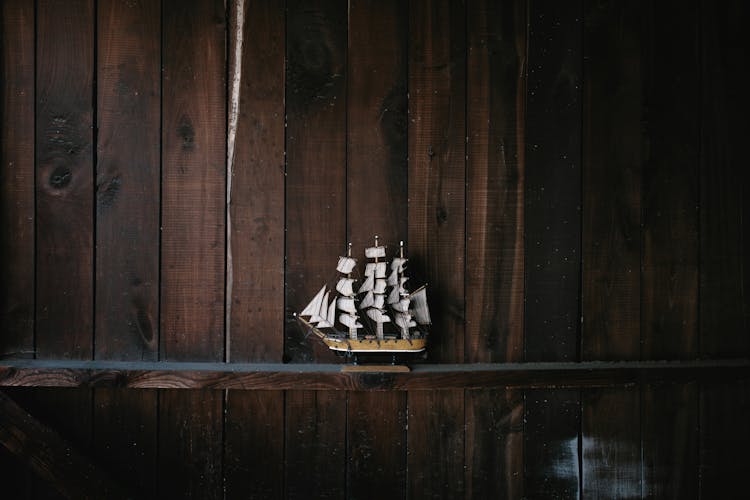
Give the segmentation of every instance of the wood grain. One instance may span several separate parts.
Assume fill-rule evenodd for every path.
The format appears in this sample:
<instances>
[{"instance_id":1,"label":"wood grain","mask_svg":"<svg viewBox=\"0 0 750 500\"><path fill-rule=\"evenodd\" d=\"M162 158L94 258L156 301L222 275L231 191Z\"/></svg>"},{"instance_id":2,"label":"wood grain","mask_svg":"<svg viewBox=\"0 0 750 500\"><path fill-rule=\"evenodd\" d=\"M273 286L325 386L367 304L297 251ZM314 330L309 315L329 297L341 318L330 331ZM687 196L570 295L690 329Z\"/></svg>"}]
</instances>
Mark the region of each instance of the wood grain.
<instances>
[{"instance_id":1,"label":"wood grain","mask_svg":"<svg viewBox=\"0 0 750 500\"><path fill-rule=\"evenodd\" d=\"M406 457L407 427L406 392L371 392L353 391L348 393L347 416L346 422L347 432L347 488L346 497L354 499L359 498L386 498L395 499L404 496L407 476Z\"/></svg>"},{"instance_id":2,"label":"wood grain","mask_svg":"<svg viewBox=\"0 0 750 500\"><path fill-rule=\"evenodd\" d=\"M72 3L43 0L38 5L36 53L36 302L36 348L38 357L90 359L92 354L93 318L93 223L92 94L94 59L94 9L92 0L80 0Z\"/></svg>"},{"instance_id":3,"label":"wood grain","mask_svg":"<svg viewBox=\"0 0 750 500\"><path fill-rule=\"evenodd\" d=\"M582 359L638 359L640 354L641 185L643 143L641 131L642 75L640 14L642 10L639 2L599 2L584 0L584 18L583 164L582 295Z\"/></svg>"},{"instance_id":4,"label":"wood grain","mask_svg":"<svg viewBox=\"0 0 750 500\"><path fill-rule=\"evenodd\" d=\"M524 474L524 411L523 390L489 389L487 390L470 390L465 392L465 421L466 433L465 440L466 498L519 498L526 497L523 480Z\"/></svg>"},{"instance_id":5,"label":"wood grain","mask_svg":"<svg viewBox=\"0 0 750 500\"><path fill-rule=\"evenodd\" d=\"M442 0L438 2L415 0L409 4L409 118L408 137L409 159L409 248L410 266L414 282L430 284L428 292L434 328L430 341L429 357L436 362L459 362L464 360L464 333L465 311L464 293L465 235L465 163L466 21L465 4L460 1Z\"/></svg>"},{"instance_id":6,"label":"wood grain","mask_svg":"<svg viewBox=\"0 0 750 500\"><path fill-rule=\"evenodd\" d=\"M524 300L524 237L525 115L527 8L525 0L500 2L480 0L467 3L468 56L466 81L467 103L466 221L466 318L465 361L472 362L515 361L523 360Z\"/></svg>"},{"instance_id":7,"label":"wood grain","mask_svg":"<svg viewBox=\"0 0 750 500\"><path fill-rule=\"evenodd\" d=\"M168 0L163 5L162 185L161 298L160 359L177 360L219 360L223 358L224 345L225 187L225 11L222 1L197 1L181 2Z\"/></svg>"},{"instance_id":8,"label":"wood grain","mask_svg":"<svg viewBox=\"0 0 750 500\"><path fill-rule=\"evenodd\" d=\"M375 2L370 0L350 1L349 10L348 73L347 86L347 233L357 260L364 262L364 247L373 245L373 235L379 235L379 242L387 247L387 259L397 255L400 241L407 237L407 99L406 78L408 22L408 4L400 1ZM420 283L410 283L412 289Z\"/></svg>"},{"instance_id":9,"label":"wood grain","mask_svg":"<svg viewBox=\"0 0 750 500\"><path fill-rule=\"evenodd\" d=\"M582 2L533 1L529 7L528 79L526 119L525 217L525 305L524 312L526 361L573 361L578 359L580 342L581 189L582 103L581 98L583 45Z\"/></svg>"},{"instance_id":10,"label":"wood grain","mask_svg":"<svg viewBox=\"0 0 750 500\"><path fill-rule=\"evenodd\" d=\"M229 323L229 360L281 362L283 354L284 264L284 172L284 135L285 47L284 30L285 14L283 2L268 0L245 0L238 117L231 183L230 220L231 262L227 263L232 275ZM230 31L230 61L234 61L236 29L233 24ZM236 72L232 66L230 74Z\"/></svg>"},{"instance_id":11,"label":"wood grain","mask_svg":"<svg viewBox=\"0 0 750 500\"><path fill-rule=\"evenodd\" d=\"M95 498L104 495L108 498L131 498L121 486L110 479L106 471L93 463L74 446L51 428L37 419L5 394L0 392L0 444L16 458L30 468L37 476L52 486L57 494L66 498ZM22 492L5 489L16 498ZM32 498L32 490L27 490L25 498ZM3 487L7 488L11 485L6 483Z\"/></svg>"},{"instance_id":12,"label":"wood grain","mask_svg":"<svg viewBox=\"0 0 750 500\"><path fill-rule=\"evenodd\" d=\"M287 5L287 70L286 83L287 124L286 147L287 158L286 249L286 284L285 359L292 362L327 361L335 359L333 354L316 338L306 338L305 332L292 317L292 313L301 311L324 283L335 286L337 256L346 250L346 91L347 3L341 0L306 2L290 0Z\"/></svg>"},{"instance_id":13,"label":"wood grain","mask_svg":"<svg viewBox=\"0 0 750 500\"><path fill-rule=\"evenodd\" d=\"M224 359L225 240L226 124L226 13L223 1L184 1L168 0L163 3L162 156L162 207L160 359L186 361L192 360L219 361ZM158 468L161 472L158 485L158 496L222 498L223 394L210 391L163 391L159 393Z\"/></svg>"},{"instance_id":14,"label":"wood grain","mask_svg":"<svg viewBox=\"0 0 750 500\"><path fill-rule=\"evenodd\" d=\"M284 486L284 392L276 390L260 391L233 391L228 391L226 407L224 455L224 479L226 487L226 498L231 499L261 498L270 500L283 498Z\"/></svg>"},{"instance_id":15,"label":"wood grain","mask_svg":"<svg viewBox=\"0 0 750 500\"><path fill-rule=\"evenodd\" d=\"M442 391L408 392L408 422L407 465L408 471L407 498L464 498L466 483L464 467L465 459L464 411L464 391L448 390Z\"/></svg>"},{"instance_id":16,"label":"wood grain","mask_svg":"<svg viewBox=\"0 0 750 500\"><path fill-rule=\"evenodd\" d=\"M750 459L746 451L750 445L750 428L746 425L747 417L750 413L750 383L746 380L735 382L727 380L720 383L700 384L700 452L699 497L703 499L716 498L724 498L739 499L746 496L745 480L750 470Z\"/></svg>"},{"instance_id":17,"label":"wood grain","mask_svg":"<svg viewBox=\"0 0 750 500\"><path fill-rule=\"evenodd\" d=\"M34 274L35 222L34 189L34 132L35 32L34 5L28 2L15 0L3 2L0 8L0 78L3 82L0 99L0 201L0 263L0 327L1 332L0 353L3 357L33 357L34 341L34 280L28 278Z\"/></svg>"},{"instance_id":18,"label":"wood grain","mask_svg":"<svg viewBox=\"0 0 750 500\"><path fill-rule=\"evenodd\" d=\"M640 411L640 388L630 388L606 388L585 390L582 395L582 483L581 495L585 498L603 499L620 498L642 498L641 426Z\"/></svg>"},{"instance_id":19,"label":"wood grain","mask_svg":"<svg viewBox=\"0 0 750 500\"><path fill-rule=\"evenodd\" d=\"M649 384L643 386L641 399L642 417L643 498L697 498L699 478L699 425L699 384Z\"/></svg>"},{"instance_id":20,"label":"wood grain","mask_svg":"<svg viewBox=\"0 0 750 500\"><path fill-rule=\"evenodd\" d=\"M663 4L653 4L641 13L644 26L643 69L643 117L645 141L643 171L643 223L642 308L642 356L646 359L671 359L695 357L698 353L698 210L699 203L698 167L700 144L699 138L700 114L696 97L699 93L698 27L697 5L689 3L676 11Z\"/></svg>"},{"instance_id":21,"label":"wood grain","mask_svg":"<svg viewBox=\"0 0 750 500\"><path fill-rule=\"evenodd\" d=\"M346 394L339 392L322 392L294 390L286 392L285 484L285 497L291 499L308 499L313 491L316 498L324 499L345 498L346 457Z\"/></svg>"},{"instance_id":22,"label":"wood grain","mask_svg":"<svg viewBox=\"0 0 750 500\"><path fill-rule=\"evenodd\" d=\"M140 498L156 498L158 472L157 467L157 391L152 389L137 391L116 388L108 389L94 390L93 428L92 432L93 454L97 464L106 469L114 480L126 487Z\"/></svg>"},{"instance_id":23,"label":"wood grain","mask_svg":"<svg viewBox=\"0 0 750 500\"><path fill-rule=\"evenodd\" d=\"M96 216L96 319L95 357L99 358L156 360L158 351L159 227L159 184L160 170L159 145L154 139L160 132L160 81L161 77L160 8L158 3L129 4L118 0L107 0L98 4L97 79L97 127Z\"/></svg>"},{"instance_id":24,"label":"wood grain","mask_svg":"<svg viewBox=\"0 0 750 500\"><path fill-rule=\"evenodd\" d=\"M657 381L731 381L745 379L750 375L750 360L736 360L669 362L615 362L433 365L422 364L413 366L410 372L342 372L340 365L316 364L164 363L126 363L39 361L8 361L0 364L0 386L55 387L108 387L192 389L196 388L265 390L302 388L312 390L419 390L518 387L537 388L604 387L611 385L633 385L640 382Z\"/></svg>"},{"instance_id":25,"label":"wood grain","mask_svg":"<svg viewBox=\"0 0 750 500\"><path fill-rule=\"evenodd\" d=\"M158 464L157 468L159 472L157 498L188 498L223 499L223 462L222 458L223 446L222 411L223 393L219 391L198 390L182 391L166 390L159 392L158 454Z\"/></svg>"},{"instance_id":26,"label":"wood grain","mask_svg":"<svg viewBox=\"0 0 750 500\"><path fill-rule=\"evenodd\" d=\"M577 390L526 390L525 394L524 435L524 493L530 498L581 498L580 483L582 475L580 449L581 410L580 403L581 393Z\"/></svg>"},{"instance_id":27,"label":"wood grain","mask_svg":"<svg viewBox=\"0 0 750 500\"><path fill-rule=\"evenodd\" d=\"M706 1L700 1L701 28L700 39L701 118L700 143L700 304L700 348L702 356L729 357L750 354L750 305L750 268L747 264L748 244L750 240L750 186L744 167L744 146L746 139L746 122L744 110L748 108L747 90L736 77L745 69L742 63L748 56L748 45L741 20L748 16L748 7L745 2L733 1L720 6Z\"/></svg>"}]
</instances>

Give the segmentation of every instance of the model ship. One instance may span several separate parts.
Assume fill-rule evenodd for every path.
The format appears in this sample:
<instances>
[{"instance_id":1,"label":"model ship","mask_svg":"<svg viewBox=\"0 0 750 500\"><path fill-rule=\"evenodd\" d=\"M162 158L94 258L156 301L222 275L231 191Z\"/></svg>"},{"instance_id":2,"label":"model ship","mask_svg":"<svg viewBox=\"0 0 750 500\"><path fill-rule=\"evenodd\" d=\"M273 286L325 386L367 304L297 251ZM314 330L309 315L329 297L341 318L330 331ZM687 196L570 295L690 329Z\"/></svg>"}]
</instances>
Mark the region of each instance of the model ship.
<instances>
[{"instance_id":1,"label":"model ship","mask_svg":"<svg viewBox=\"0 0 750 500\"><path fill-rule=\"evenodd\" d=\"M387 262L385 247L378 244L379 237L375 236L375 245L365 249L364 256L368 259L364 271L364 278L359 286L355 286L359 280L352 276L358 261L351 255L351 242L345 256L340 256L336 269L340 275L333 291L327 285L323 286L308 305L297 316L301 322L333 351L350 355L378 353L418 353L425 350L430 317L426 293L426 284L409 293L406 286L407 277L403 242L400 242L398 256Z\"/></svg>"}]
</instances>

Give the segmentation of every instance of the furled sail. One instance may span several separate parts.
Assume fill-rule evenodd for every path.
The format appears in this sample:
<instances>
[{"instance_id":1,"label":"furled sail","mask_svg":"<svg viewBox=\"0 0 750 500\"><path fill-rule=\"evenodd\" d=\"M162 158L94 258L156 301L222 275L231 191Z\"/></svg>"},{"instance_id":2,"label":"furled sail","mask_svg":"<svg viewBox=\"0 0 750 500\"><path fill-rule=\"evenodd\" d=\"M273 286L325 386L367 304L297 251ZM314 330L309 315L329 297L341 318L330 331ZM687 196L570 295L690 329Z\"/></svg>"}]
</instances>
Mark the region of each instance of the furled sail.
<instances>
[{"instance_id":1,"label":"furled sail","mask_svg":"<svg viewBox=\"0 0 750 500\"><path fill-rule=\"evenodd\" d=\"M384 246L376 246L372 247L367 247L365 250L365 256L368 258L384 258L386 254Z\"/></svg>"},{"instance_id":2,"label":"furled sail","mask_svg":"<svg viewBox=\"0 0 750 500\"><path fill-rule=\"evenodd\" d=\"M339 257L339 259L337 267L337 271L343 274L350 274L356 265L356 260L351 257Z\"/></svg>"}]
</instances>

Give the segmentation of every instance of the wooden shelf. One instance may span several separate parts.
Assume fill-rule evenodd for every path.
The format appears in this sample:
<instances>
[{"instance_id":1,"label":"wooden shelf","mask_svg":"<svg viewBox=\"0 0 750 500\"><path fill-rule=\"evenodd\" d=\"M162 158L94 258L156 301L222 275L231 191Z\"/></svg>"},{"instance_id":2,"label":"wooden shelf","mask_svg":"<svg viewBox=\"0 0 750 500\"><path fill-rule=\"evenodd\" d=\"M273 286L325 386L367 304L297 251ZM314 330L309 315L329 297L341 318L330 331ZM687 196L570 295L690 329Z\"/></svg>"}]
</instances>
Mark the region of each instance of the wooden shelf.
<instances>
[{"instance_id":1,"label":"wooden shelf","mask_svg":"<svg viewBox=\"0 0 750 500\"><path fill-rule=\"evenodd\" d=\"M53 387L118 387L127 388L271 390L294 389L319 390L406 390L469 389L510 387L533 388L595 387L665 381L730 381L750 377L750 360L744 359L723 360L614 362L569 362L486 364L414 364L409 372L353 371L343 372L341 364L256 364L234 363L85 361L50 360L0 360L0 386Z\"/></svg>"}]
</instances>

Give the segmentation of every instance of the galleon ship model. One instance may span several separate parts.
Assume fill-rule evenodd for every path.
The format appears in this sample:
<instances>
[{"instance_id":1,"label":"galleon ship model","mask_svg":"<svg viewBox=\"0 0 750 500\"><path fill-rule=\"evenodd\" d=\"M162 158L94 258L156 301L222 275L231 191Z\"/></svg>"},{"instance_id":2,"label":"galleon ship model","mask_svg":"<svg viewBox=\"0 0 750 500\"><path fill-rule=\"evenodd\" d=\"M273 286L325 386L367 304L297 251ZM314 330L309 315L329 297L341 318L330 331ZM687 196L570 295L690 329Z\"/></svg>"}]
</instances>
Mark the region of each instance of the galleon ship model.
<instances>
[{"instance_id":1,"label":"galleon ship model","mask_svg":"<svg viewBox=\"0 0 750 500\"><path fill-rule=\"evenodd\" d=\"M339 353L349 355L383 353L394 355L402 353L419 353L425 351L429 326L431 323L425 284L410 293L407 289L406 263L403 242L400 242L398 255L389 262L386 258L386 248L378 244L379 237L375 236L375 246L365 248L366 265L361 283L357 288L357 279L352 276L358 263L351 253L351 244L348 245L347 255L339 257L337 268L339 277L334 290L324 285L310 302L297 316L301 323L324 342L328 348Z\"/></svg>"}]
</instances>

